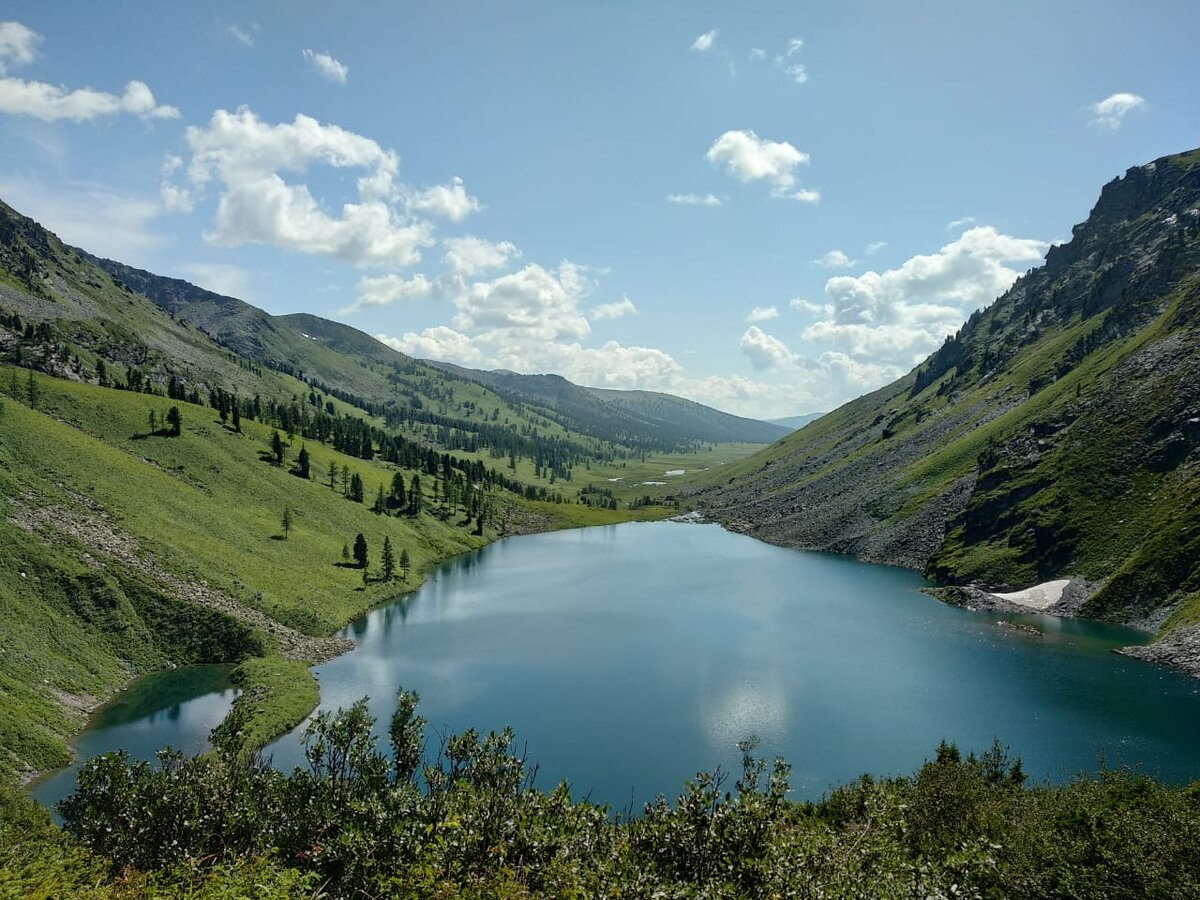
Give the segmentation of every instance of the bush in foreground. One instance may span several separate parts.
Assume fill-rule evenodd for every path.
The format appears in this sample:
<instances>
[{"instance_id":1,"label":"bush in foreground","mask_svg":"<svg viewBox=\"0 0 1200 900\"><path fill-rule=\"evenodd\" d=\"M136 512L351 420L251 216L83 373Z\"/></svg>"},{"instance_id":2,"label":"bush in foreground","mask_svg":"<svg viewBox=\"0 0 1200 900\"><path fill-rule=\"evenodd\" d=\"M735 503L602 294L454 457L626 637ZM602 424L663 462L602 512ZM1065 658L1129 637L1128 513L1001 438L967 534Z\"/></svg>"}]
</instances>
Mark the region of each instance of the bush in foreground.
<instances>
[{"instance_id":1,"label":"bush in foreground","mask_svg":"<svg viewBox=\"0 0 1200 900\"><path fill-rule=\"evenodd\" d=\"M67 837L42 824L37 839L19 839L29 828L7 825L1 843L8 848L1 888L29 884L31 860L64 878L82 871L99 896L119 896L122 884L183 896L332 897L452 896L803 897L1200 897L1200 784L1173 788L1130 773L1105 772L1064 786L1026 785L1020 767L997 745L981 756L965 757L946 743L913 777L879 780L864 776L813 805L788 800L788 766L755 758L753 742L744 744L742 774L728 790L721 772L697 775L672 804L661 796L632 821L612 816L606 808L572 800L565 784L547 793L532 788L533 772L508 731L483 735L471 730L442 738L428 755L415 694L402 692L388 732L390 755L380 752L364 702L314 719L305 736L308 766L286 775L239 751L236 727L225 727L215 752L194 759L164 751L159 769L114 753L84 766L78 792L62 804Z\"/></svg>"}]
</instances>

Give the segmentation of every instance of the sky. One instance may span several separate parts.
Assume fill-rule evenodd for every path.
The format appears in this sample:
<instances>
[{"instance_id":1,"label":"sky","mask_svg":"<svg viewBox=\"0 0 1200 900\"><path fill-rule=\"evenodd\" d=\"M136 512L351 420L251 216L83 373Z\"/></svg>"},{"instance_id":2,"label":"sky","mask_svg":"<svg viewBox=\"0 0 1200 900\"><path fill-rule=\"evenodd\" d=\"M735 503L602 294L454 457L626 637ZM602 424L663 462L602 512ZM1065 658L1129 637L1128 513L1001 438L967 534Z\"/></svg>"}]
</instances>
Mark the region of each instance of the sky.
<instances>
[{"instance_id":1,"label":"sky","mask_svg":"<svg viewBox=\"0 0 1200 900\"><path fill-rule=\"evenodd\" d=\"M524 372L556 372L585 385L669 391L742 415L764 418L827 411L906 372L1084 220L1102 185L1135 165L1200 145L1200 3L1162 2L691 2L204 3L6 1L0 9L0 198L86 250L247 300L273 313L310 312L355 326L414 356Z\"/></svg>"}]
</instances>

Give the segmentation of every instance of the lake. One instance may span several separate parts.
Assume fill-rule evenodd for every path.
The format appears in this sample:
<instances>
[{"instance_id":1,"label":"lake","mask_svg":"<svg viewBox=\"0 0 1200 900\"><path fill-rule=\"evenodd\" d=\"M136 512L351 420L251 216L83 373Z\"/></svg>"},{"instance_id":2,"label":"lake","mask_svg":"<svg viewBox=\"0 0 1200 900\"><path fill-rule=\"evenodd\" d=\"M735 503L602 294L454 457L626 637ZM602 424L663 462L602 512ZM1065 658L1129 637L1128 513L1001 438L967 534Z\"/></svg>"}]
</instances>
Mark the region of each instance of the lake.
<instances>
[{"instance_id":1,"label":"lake","mask_svg":"<svg viewBox=\"0 0 1200 900\"><path fill-rule=\"evenodd\" d=\"M386 727L398 685L420 691L422 712L434 730L515 728L519 743L540 766L538 784L545 789L566 778L576 794L624 808L663 792L671 796L698 770L738 770L737 740L756 734L763 755L782 755L793 765L793 796L810 799L862 773L895 774L914 771L943 738L982 751L998 736L1020 756L1031 777L1061 780L1100 764L1129 765L1173 781L1200 776L1200 682L1113 654L1112 648L1147 640L1146 633L1086 621L981 614L947 606L922 593L923 578L906 570L865 564L846 557L782 549L709 525L660 522L590 528L508 539L442 564L417 593L367 614L346 629L357 649L316 669L325 708L345 706L369 694L372 712ZM226 689L217 687L189 702L213 702L209 721L181 713L152 722L157 741L179 744L219 721ZM299 729L268 748L278 766L302 763ZM999 619L1027 622L1044 631L1038 638L997 626ZM79 745L94 753L91 732Z\"/></svg>"}]
</instances>

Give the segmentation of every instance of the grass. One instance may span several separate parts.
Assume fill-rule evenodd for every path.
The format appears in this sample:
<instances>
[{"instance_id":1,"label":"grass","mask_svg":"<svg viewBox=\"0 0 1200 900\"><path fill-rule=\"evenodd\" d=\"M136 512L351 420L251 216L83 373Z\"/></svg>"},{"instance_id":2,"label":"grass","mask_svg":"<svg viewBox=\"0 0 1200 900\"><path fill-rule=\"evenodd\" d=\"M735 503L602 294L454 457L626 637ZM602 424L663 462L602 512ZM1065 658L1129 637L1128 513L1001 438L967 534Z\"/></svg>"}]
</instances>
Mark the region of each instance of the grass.
<instances>
[{"instance_id":1,"label":"grass","mask_svg":"<svg viewBox=\"0 0 1200 900\"><path fill-rule=\"evenodd\" d=\"M303 662L271 656L248 658L231 673L231 680L240 690L231 715L218 728L218 732L236 725L241 733L239 737L245 752L257 751L295 727L316 708L319 700L319 686L308 666Z\"/></svg>"},{"instance_id":2,"label":"grass","mask_svg":"<svg viewBox=\"0 0 1200 900\"><path fill-rule=\"evenodd\" d=\"M429 504L419 517L378 515L320 480L331 462L363 477L368 504L381 484L389 484L397 468L381 460L365 461L310 443L312 481L288 471L301 443L294 441L281 468L264 461L273 429L243 418L241 434L223 426L211 408L35 375L36 410L5 397L0 415L0 690L0 770L48 769L67 763L66 738L83 725L86 711L132 678L177 662L237 662L252 742L264 743L301 721L316 704L316 685L302 661L281 659L270 636L222 614L181 601L152 575L87 544L96 540L126 540L173 578L186 584L201 583L302 633L328 636L362 612L418 587L429 569L448 557L480 547L499 535L492 526L480 537L460 517ZM611 511L570 503L534 503L500 492L496 501L528 512L543 529L661 518L677 511L667 506ZM692 468L749 451L740 446L694 454L657 456L611 468L642 480L671 468ZM385 535L398 554L407 549L412 569L388 584L379 579L379 554ZM343 563L341 550L361 532L369 541L370 578ZM160 420L172 404L182 411L183 429L178 438L149 433L149 411ZM55 529L24 530L13 523L48 518L84 529L76 538ZM280 521L286 506L294 523L285 539ZM13 370L0 368L0 389L7 387ZM15 370L23 390L29 371Z\"/></svg>"}]
</instances>

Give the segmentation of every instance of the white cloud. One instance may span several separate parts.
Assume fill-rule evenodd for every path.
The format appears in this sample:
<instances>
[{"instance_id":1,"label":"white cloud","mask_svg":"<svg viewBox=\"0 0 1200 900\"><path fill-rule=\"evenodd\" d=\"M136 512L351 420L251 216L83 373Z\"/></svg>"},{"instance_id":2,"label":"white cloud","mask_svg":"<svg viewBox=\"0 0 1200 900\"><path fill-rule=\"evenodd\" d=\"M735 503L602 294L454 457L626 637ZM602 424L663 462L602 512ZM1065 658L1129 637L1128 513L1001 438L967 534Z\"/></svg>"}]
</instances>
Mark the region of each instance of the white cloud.
<instances>
[{"instance_id":1,"label":"white cloud","mask_svg":"<svg viewBox=\"0 0 1200 900\"><path fill-rule=\"evenodd\" d=\"M884 249L888 246L888 242L884 241L876 241L867 245L863 253L868 256L872 255Z\"/></svg>"},{"instance_id":2,"label":"white cloud","mask_svg":"<svg viewBox=\"0 0 1200 900\"><path fill-rule=\"evenodd\" d=\"M700 35L695 39L691 46L691 50L699 52L706 52L712 49L715 43L718 33L716 29L710 31Z\"/></svg>"},{"instance_id":3,"label":"white cloud","mask_svg":"<svg viewBox=\"0 0 1200 900\"><path fill-rule=\"evenodd\" d=\"M68 120L78 122L121 113L132 114L144 119L160 119L177 118L181 113L174 107L157 103L150 89L145 83L135 80L128 83L123 94L117 95L88 88L82 88L69 91L65 88L35 81L28 82L14 77L2 77L0 81L0 113L29 116L44 121Z\"/></svg>"},{"instance_id":4,"label":"white cloud","mask_svg":"<svg viewBox=\"0 0 1200 900\"><path fill-rule=\"evenodd\" d=\"M14 68L29 64L36 58L38 45L43 41L42 36L16 21L0 22L0 75L4 74L10 66Z\"/></svg>"},{"instance_id":5,"label":"white cloud","mask_svg":"<svg viewBox=\"0 0 1200 900\"><path fill-rule=\"evenodd\" d=\"M190 190L175 184L170 180L172 175L182 167L183 163L182 158L176 155L168 154L161 169L162 179L160 186L160 197L164 209L170 212L179 212L186 213L192 211L194 204Z\"/></svg>"},{"instance_id":6,"label":"white cloud","mask_svg":"<svg viewBox=\"0 0 1200 900\"><path fill-rule=\"evenodd\" d=\"M605 304L601 304L592 308L589 314L593 322L609 320L621 318L627 315L636 315L638 311L634 303L627 297L623 297L622 300Z\"/></svg>"},{"instance_id":7,"label":"white cloud","mask_svg":"<svg viewBox=\"0 0 1200 900\"><path fill-rule=\"evenodd\" d=\"M437 185L415 193L409 200L409 208L440 216L454 222L458 222L480 209L480 204L477 198L467 195L462 178L454 177L449 185Z\"/></svg>"},{"instance_id":8,"label":"white cloud","mask_svg":"<svg viewBox=\"0 0 1200 900\"><path fill-rule=\"evenodd\" d=\"M64 87L7 76L7 70L29 64L36 56L42 37L17 21L0 22L0 77L0 101L0 113L29 116L46 122L65 120L79 122L121 113L132 114L144 119L179 118L180 112L174 107L157 103L150 89L143 81L130 80L121 95L99 91L89 87L70 90Z\"/></svg>"},{"instance_id":9,"label":"white cloud","mask_svg":"<svg viewBox=\"0 0 1200 900\"><path fill-rule=\"evenodd\" d=\"M739 347L757 370L768 370L791 365L797 361L796 355L792 353L782 341L759 328L755 325L751 325L740 338Z\"/></svg>"},{"instance_id":10,"label":"white cloud","mask_svg":"<svg viewBox=\"0 0 1200 900\"><path fill-rule=\"evenodd\" d=\"M871 270L859 276L834 276L826 282L826 304L819 305L797 300L792 304L819 317L803 332L804 339L828 346L847 370L858 367L860 381L867 383L877 376L897 377L939 346L943 339L957 329L972 310L986 305L1013 284L1019 273L1004 264L1008 262L1030 263L1041 259L1047 245L1042 241L1007 236L990 227L975 227L933 254L914 256L897 268L878 273Z\"/></svg>"},{"instance_id":11,"label":"white cloud","mask_svg":"<svg viewBox=\"0 0 1200 900\"><path fill-rule=\"evenodd\" d=\"M591 290L582 267L564 260L555 272L536 264L528 264L517 272L470 284L454 301L458 311L452 324L457 330L481 332L492 340L512 344L540 343L585 338L590 332L588 321L579 308L580 300Z\"/></svg>"},{"instance_id":12,"label":"white cloud","mask_svg":"<svg viewBox=\"0 0 1200 900\"><path fill-rule=\"evenodd\" d=\"M433 245L431 224L401 215L392 201L400 191L395 181L399 165L398 155L368 138L299 114L292 122L274 125L261 120L244 106L234 113L217 109L207 126L188 126L185 137L193 154L186 171L193 186L201 190L216 181L220 192L213 227L204 237L221 245L261 244L344 259L355 264L406 266L420 261L422 248ZM313 165L367 170L358 181L358 202L344 202L339 215L331 215L321 208L304 183L287 183L280 172L304 174Z\"/></svg>"},{"instance_id":13,"label":"white cloud","mask_svg":"<svg viewBox=\"0 0 1200 900\"><path fill-rule=\"evenodd\" d=\"M835 249L826 253L821 257L813 261L814 264L824 268L834 269L847 268L852 267L857 262L839 249Z\"/></svg>"},{"instance_id":14,"label":"white cloud","mask_svg":"<svg viewBox=\"0 0 1200 900\"><path fill-rule=\"evenodd\" d=\"M755 132L748 130L724 132L706 152L706 159L716 165L723 165L729 173L743 183L762 180L771 184L773 196L797 200L803 202L817 202L820 192L804 189L796 189L796 167L809 163L809 156L788 143L759 139Z\"/></svg>"},{"instance_id":15,"label":"white cloud","mask_svg":"<svg viewBox=\"0 0 1200 900\"><path fill-rule=\"evenodd\" d=\"M347 83L349 71L348 67L326 52L316 52L311 49L304 49L301 54L310 67L318 74L330 82L342 85Z\"/></svg>"},{"instance_id":16,"label":"white cloud","mask_svg":"<svg viewBox=\"0 0 1200 900\"><path fill-rule=\"evenodd\" d=\"M766 60L767 54L765 50L761 48L752 48L749 53L749 59L755 61Z\"/></svg>"},{"instance_id":17,"label":"white cloud","mask_svg":"<svg viewBox=\"0 0 1200 900\"><path fill-rule=\"evenodd\" d=\"M522 254L515 245L508 241L494 242L472 236L444 239L443 244L447 249L443 259L451 272L459 276L469 277L484 271L506 267L511 258L518 257Z\"/></svg>"},{"instance_id":18,"label":"white cloud","mask_svg":"<svg viewBox=\"0 0 1200 900\"><path fill-rule=\"evenodd\" d=\"M722 199L712 194L699 195L694 193L688 193L686 194L670 194L666 196L667 202L678 205L697 205L714 207L722 205Z\"/></svg>"},{"instance_id":19,"label":"white cloud","mask_svg":"<svg viewBox=\"0 0 1200 900\"><path fill-rule=\"evenodd\" d=\"M1095 127L1105 130L1114 131L1120 128L1126 115L1137 109L1143 109L1146 105L1145 99L1141 95L1125 92L1113 94L1089 107L1092 116L1091 124Z\"/></svg>"},{"instance_id":20,"label":"white cloud","mask_svg":"<svg viewBox=\"0 0 1200 900\"><path fill-rule=\"evenodd\" d=\"M389 337L383 333L376 336L379 340L398 351L417 358L456 363L469 366L476 366L483 362L483 353L473 345L470 338L445 326L435 326L418 333L408 332L400 338Z\"/></svg>"},{"instance_id":21,"label":"white cloud","mask_svg":"<svg viewBox=\"0 0 1200 900\"><path fill-rule=\"evenodd\" d=\"M213 263L189 263L178 266L177 270L183 278L201 287L216 293L241 299L247 299L251 296L250 283L250 274L244 269L236 265Z\"/></svg>"},{"instance_id":22,"label":"white cloud","mask_svg":"<svg viewBox=\"0 0 1200 900\"><path fill-rule=\"evenodd\" d=\"M785 52L787 57L791 57L798 53L804 46L804 41L798 37L790 38Z\"/></svg>"},{"instance_id":23,"label":"white cloud","mask_svg":"<svg viewBox=\"0 0 1200 900\"><path fill-rule=\"evenodd\" d=\"M756 307L751 310L746 319L747 323L757 323L776 319L780 315L778 308L774 306L768 306L764 307Z\"/></svg>"},{"instance_id":24,"label":"white cloud","mask_svg":"<svg viewBox=\"0 0 1200 900\"><path fill-rule=\"evenodd\" d=\"M966 216L947 222L946 229L952 231L960 229L970 225L974 225L977 221L976 217L972 216Z\"/></svg>"},{"instance_id":25,"label":"white cloud","mask_svg":"<svg viewBox=\"0 0 1200 900\"><path fill-rule=\"evenodd\" d=\"M364 277L359 280L357 287L357 300L338 314L348 314L364 307L379 307L401 302L419 301L432 296L435 292L436 285L427 279L424 274L419 273L407 279L393 272L377 277Z\"/></svg>"},{"instance_id":26,"label":"white cloud","mask_svg":"<svg viewBox=\"0 0 1200 900\"><path fill-rule=\"evenodd\" d=\"M225 30L226 35L237 43L247 48L252 48L255 44L257 35L261 29L257 24L252 24L247 28L243 28L236 24L229 24Z\"/></svg>"}]
</instances>

